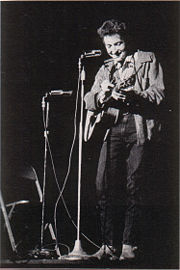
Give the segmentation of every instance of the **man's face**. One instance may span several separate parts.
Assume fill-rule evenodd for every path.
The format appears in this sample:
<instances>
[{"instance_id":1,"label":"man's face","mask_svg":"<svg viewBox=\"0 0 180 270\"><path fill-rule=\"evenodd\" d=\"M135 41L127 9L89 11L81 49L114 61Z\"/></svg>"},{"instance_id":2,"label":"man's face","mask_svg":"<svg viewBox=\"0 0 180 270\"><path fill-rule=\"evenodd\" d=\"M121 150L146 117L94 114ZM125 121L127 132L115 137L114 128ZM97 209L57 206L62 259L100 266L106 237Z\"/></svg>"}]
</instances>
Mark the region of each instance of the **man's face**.
<instances>
[{"instance_id":1,"label":"man's face","mask_svg":"<svg viewBox=\"0 0 180 270\"><path fill-rule=\"evenodd\" d=\"M119 34L115 34L111 35L106 35L103 40L105 45L106 50L110 57L115 58L121 58L123 59L126 53L126 45L125 41L121 38Z\"/></svg>"}]
</instances>

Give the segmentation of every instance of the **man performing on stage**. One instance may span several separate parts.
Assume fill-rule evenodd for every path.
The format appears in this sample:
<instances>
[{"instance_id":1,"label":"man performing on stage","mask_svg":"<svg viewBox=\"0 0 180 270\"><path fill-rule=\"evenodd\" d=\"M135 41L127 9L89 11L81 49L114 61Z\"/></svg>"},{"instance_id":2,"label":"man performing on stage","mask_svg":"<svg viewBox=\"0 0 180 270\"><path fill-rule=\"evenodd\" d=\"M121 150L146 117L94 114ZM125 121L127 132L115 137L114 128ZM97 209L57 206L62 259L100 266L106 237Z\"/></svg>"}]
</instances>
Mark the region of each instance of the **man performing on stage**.
<instances>
[{"instance_id":1,"label":"man performing on stage","mask_svg":"<svg viewBox=\"0 0 180 270\"><path fill-rule=\"evenodd\" d=\"M119 260L135 259L135 250L138 246L137 237L140 230L139 226L141 217L141 209L143 197L143 186L146 180L144 176L145 172L145 158L147 150L146 146L148 142L158 140L161 127L157 114L160 104L164 99L164 91L163 74L161 66L152 52L136 51L132 50L132 46L126 24L115 20L108 20L98 29L98 33L104 44L110 59L106 60L96 75L91 91L86 94L85 99L87 113L99 121L103 121L104 116L110 119L107 123L107 131L102 145L97 172L96 187L99 211L100 211L102 247L93 255L99 259L106 257L110 258L111 260L115 258L115 250L113 240L114 236L113 227L113 208L115 198L121 199L120 194L117 194L123 185L125 176L126 200L126 209L123 234L122 237L122 249ZM85 139L88 140L90 136L87 125L91 124L86 123Z\"/></svg>"}]
</instances>

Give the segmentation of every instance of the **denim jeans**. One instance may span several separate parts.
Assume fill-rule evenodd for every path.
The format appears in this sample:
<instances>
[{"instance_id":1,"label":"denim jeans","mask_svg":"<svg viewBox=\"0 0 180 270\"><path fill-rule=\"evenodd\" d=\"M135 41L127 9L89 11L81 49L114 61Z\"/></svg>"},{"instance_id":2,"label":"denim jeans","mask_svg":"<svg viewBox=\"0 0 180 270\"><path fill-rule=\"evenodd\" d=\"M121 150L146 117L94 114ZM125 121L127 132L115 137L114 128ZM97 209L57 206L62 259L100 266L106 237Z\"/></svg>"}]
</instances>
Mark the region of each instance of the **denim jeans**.
<instances>
[{"instance_id":1,"label":"denim jeans","mask_svg":"<svg viewBox=\"0 0 180 270\"><path fill-rule=\"evenodd\" d=\"M125 222L123 236L123 244L135 244L139 220L141 214L142 194L141 189L144 177L144 163L145 145L138 145L136 138L136 130L134 116L130 114L121 117L116 125L112 127L108 138L107 147L106 176L103 183L95 183L100 187L98 191L98 206L100 214L101 225L102 241L104 244L111 245L113 244L113 208L114 202L117 197L121 198L121 194L117 194L123 185L125 185L126 195L126 202L122 201L122 205L126 204Z\"/></svg>"}]
</instances>

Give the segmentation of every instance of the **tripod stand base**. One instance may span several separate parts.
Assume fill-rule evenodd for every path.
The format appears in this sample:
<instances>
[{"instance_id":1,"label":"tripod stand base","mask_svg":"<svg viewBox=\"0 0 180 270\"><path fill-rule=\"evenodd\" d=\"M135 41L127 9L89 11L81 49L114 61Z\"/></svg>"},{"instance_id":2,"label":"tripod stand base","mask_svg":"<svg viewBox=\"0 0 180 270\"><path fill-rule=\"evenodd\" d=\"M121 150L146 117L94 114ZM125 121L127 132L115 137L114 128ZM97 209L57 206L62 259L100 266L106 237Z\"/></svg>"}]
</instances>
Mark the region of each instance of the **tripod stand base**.
<instances>
[{"instance_id":1,"label":"tripod stand base","mask_svg":"<svg viewBox=\"0 0 180 270\"><path fill-rule=\"evenodd\" d=\"M73 250L68 255L64 255L59 258L59 259L68 260L85 260L89 259L89 255L87 255L87 253L83 251L81 244L81 241L80 240L76 240L75 243Z\"/></svg>"}]
</instances>

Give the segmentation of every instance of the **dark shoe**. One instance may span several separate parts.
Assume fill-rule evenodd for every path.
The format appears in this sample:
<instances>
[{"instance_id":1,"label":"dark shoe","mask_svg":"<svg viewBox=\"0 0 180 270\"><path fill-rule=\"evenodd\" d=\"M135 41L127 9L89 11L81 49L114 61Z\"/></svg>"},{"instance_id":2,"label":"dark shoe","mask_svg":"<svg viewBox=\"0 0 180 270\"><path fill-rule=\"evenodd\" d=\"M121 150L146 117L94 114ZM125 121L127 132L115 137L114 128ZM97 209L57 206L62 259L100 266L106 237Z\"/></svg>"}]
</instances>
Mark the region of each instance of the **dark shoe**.
<instances>
[{"instance_id":1,"label":"dark shoe","mask_svg":"<svg viewBox=\"0 0 180 270\"><path fill-rule=\"evenodd\" d=\"M94 254L91 256L100 260L105 258L109 258L108 259L113 261L114 260L118 259L119 258L115 255L116 249L114 247L105 245L102 245L100 249Z\"/></svg>"},{"instance_id":2,"label":"dark shoe","mask_svg":"<svg viewBox=\"0 0 180 270\"><path fill-rule=\"evenodd\" d=\"M129 245L123 244L122 251L122 252L119 259L121 261L126 260L130 260L135 258L135 254L134 251L138 248L136 247L131 246L133 245Z\"/></svg>"}]
</instances>

